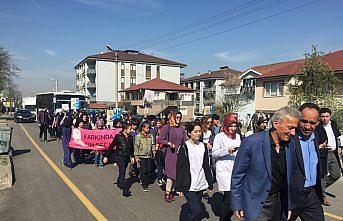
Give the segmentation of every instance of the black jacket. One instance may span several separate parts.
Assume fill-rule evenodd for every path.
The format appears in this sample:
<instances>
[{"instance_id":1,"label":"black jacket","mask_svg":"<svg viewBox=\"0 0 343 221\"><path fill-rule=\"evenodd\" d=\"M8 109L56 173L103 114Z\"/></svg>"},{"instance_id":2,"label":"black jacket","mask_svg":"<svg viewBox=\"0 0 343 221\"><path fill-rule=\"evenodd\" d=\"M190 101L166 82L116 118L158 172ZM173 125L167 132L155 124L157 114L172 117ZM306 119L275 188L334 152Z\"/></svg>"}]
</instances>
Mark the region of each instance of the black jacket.
<instances>
[{"instance_id":1,"label":"black jacket","mask_svg":"<svg viewBox=\"0 0 343 221\"><path fill-rule=\"evenodd\" d=\"M293 149L291 150L292 154L292 159L291 180L291 210L301 207L306 205L303 191L306 178L305 173L303 157L301 146L299 139L299 135L296 133L294 140L291 142L295 142L295 145L290 145ZM318 134L315 134L316 138L315 139L315 147L318 159L316 181L315 190L321 202L323 202L323 197L321 185L321 166L320 155L318 146L319 138Z\"/></svg>"},{"instance_id":2,"label":"black jacket","mask_svg":"<svg viewBox=\"0 0 343 221\"><path fill-rule=\"evenodd\" d=\"M189 191L191 183L190 164L188 154L188 148L186 144L183 144L179 149L177 155L176 176L176 182L175 187L176 191L181 192L185 192ZM208 149L205 146L205 151L203 160L203 164L202 166L204 170L206 179L209 186L208 189L213 189L212 173L211 173L209 161Z\"/></svg>"},{"instance_id":3,"label":"black jacket","mask_svg":"<svg viewBox=\"0 0 343 221\"><path fill-rule=\"evenodd\" d=\"M121 132L116 135L105 154L108 157L115 152L116 155L126 157L133 157L134 149L134 144L132 135L130 135L127 137L122 133L124 132Z\"/></svg>"},{"instance_id":4,"label":"black jacket","mask_svg":"<svg viewBox=\"0 0 343 221\"><path fill-rule=\"evenodd\" d=\"M341 169L342 169L342 166L340 162L339 155L338 151L340 147L339 148L338 141L338 137L342 135L341 134L335 121L331 120L331 126L335 137L336 143L336 148L334 152L334 153ZM328 150L326 149L322 150L320 150L320 155L322 166L322 175L326 174L328 173L327 168L327 164ZM319 135L325 139L326 142L328 140L326 132L322 123L321 123L317 126L316 130Z\"/></svg>"}]
</instances>

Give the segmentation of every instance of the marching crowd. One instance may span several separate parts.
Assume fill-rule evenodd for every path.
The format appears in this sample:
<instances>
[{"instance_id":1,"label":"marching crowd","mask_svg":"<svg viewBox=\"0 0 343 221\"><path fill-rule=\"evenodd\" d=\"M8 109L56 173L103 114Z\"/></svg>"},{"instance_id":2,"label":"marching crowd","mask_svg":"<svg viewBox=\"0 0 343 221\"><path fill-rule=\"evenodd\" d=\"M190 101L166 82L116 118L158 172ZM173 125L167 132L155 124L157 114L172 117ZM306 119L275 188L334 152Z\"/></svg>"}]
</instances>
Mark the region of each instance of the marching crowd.
<instances>
[{"instance_id":1,"label":"marching crowd","mask_svg":"<svg viewBox=\"0 0 343 221\"><path fill-rule=\"evenodd\" d=\"M130 185L125 177L128 166L130 176L135 177L142 187L142 191L147 192L156 179L157 184L164 187L164 200L168 203L172 203L176 196L184 196L189 206L188 220L200 220L202 212L201 202L202 198L209 198L209 190L213 190L213 184L217 183L219 189L224 195L220 220L231 220L233 215L243 220L295 220L299 217L304 221L325 220L322 205L331 206L324 190L339 179L342 173L339 155L343 154L339 140L340 134L336 122L331 119L331 110L327 108L320 108L314 103L305 103L297 110L290 107L284 107L275 112L270 120L263 112L254 113L246 134L241 133L241 125L235 114L227 114L221 121L218 115L206 115L183 126L181 112L171 113L165 118L149 120L129 117L114 119L112 128L122 128L106 151L95 151L72 149L68 146L72 128L99 130L106 128L106 115L102 113L95 115L90 115L83 111L73 113L62 111L54 116L44 109L38 112L38 122L40 129L39 140L47 142L47 131L54 137L62 142L64 153L63 165L69 168L89 161L100 168L112 161L118 166L119 172L117 184L125 197L131 196Z\"/></svg>"}]
</instances>

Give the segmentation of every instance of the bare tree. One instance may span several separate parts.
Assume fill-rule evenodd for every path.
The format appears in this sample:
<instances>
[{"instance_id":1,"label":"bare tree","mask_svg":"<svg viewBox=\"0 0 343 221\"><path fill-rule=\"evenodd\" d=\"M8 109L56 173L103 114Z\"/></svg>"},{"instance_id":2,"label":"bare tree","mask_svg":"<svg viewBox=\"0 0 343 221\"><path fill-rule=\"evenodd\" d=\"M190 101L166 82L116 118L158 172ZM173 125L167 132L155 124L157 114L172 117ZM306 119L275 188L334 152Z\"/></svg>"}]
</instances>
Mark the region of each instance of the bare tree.
<instances>
[{"instance_id":1,"label":"bare tree","mask_svg":"<svg viewBox=\"0 0 343 221\"><path fill-rule=\"evenodd\" d=\"M11 56L5 48L0 47L0 91L7 90L9 94L10 94L18 89L14 82L14 78L17 77L20 70L14 63Z\"/></svg>"}]
</instances>

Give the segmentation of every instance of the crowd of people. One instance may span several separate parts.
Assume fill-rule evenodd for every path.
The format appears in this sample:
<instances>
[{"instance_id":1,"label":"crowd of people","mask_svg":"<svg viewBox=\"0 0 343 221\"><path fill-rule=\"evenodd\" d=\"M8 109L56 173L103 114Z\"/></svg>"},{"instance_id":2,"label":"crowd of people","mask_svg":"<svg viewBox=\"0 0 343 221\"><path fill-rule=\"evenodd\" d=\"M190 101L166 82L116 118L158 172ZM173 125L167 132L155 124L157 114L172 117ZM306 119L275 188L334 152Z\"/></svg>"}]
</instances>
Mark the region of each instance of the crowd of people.
<instances>
[{"instance_id":1,"label":"crowd of people","mask_svg":"<svg viewBox=\"0 0 343 221\"><path fill-rule=\"evenodd\" d=\"M101 130L106 128L106 115L102 113L95 115L90 115L83 111L71 113L63 111L54 115L43 109L38 114L40 133L39 137L42 142L47 140L47 131L58 140L62 142L64 153L63 165L70 169L85 162L92 162L95 166L103 168L105 164L113 163L118 166L119 172L116 186L121 189L124 197L131 197L130 185L126 177L126 171L141 184L143 192L149 192L149 186L155 182L164 188L164 201L171 204L177 196L184 196L189 207L188 220L200 220L202 212L201 199L210 197L208 190L213 190L213 184L217 182L218 190L223 192L223 199L220 220L231 220L233 215L243 220L295 220L299 217L304 221L325 220L322 205L328 206L332 205L325 193L325 189L337 181L342 173L339 155L343 156L343 150L339 141L340 133L336 123L331 118L331 110L327 108L320 108L314 103L305 103L298 110L290 107L284 107L275 112L270 120L265 113L260 112L254 113L245 135L241 131L241 125L236 114L226 114L222 120L216 114L204 116L191 122L182 123L182 112L171 112L166 118L144 119L129 117L114 119L113 124L110 128L121 128L106 151L96 151L72 149L68 146L72 128L92 130Z\"/></svg>"}]
</instances>

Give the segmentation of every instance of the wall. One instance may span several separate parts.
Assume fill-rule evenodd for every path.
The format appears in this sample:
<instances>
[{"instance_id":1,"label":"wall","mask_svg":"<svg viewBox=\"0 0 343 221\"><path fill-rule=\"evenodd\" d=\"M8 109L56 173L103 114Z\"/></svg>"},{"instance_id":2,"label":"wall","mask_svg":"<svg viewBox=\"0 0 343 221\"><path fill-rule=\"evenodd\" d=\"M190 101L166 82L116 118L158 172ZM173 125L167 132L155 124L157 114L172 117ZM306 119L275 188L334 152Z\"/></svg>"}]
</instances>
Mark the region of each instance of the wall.
<instances>
[{"instance_id":1,"label":"wall","mask_svg":"<svg viewBox=\"0 0 343 221\"><path fill-rule=\"evenodd\" d=\"M110 102L115 102L115 70L116 64L113 62L101 61L97 61L96 70L96 99L97 101ZM118 70L118 74L119 76L119 72Z\"/></svg>"},{"instance_id":2,"label":"wall","mask_svg":"<svg viewBox=\"0 0 343 221\"><path fill-rule=\"evenodd\" d=\"M176 84L180 84L180 67L164 66L160 66L160 77L163 81L164 80L176 83Z\"/></svg>"},{"instance_id":3,"label":"wall","mask_svg":"<svg viewBox=\"0 0 343 221\"><path fill-rule=\"evenodd\" d=\"M291 77L274 77L272 78L263 78L259 79L257 78L256 82L255 99L256 97L255 103L255 107L256 111L273 112L284 106L288 105L289 97L287 93L287 83L289 82L290 78ZM273 81L283 81L284 83L284 91L283 96L277 97L264 97L264 83L268 82L272 82Z\"/></svg>"}]
</instances>

